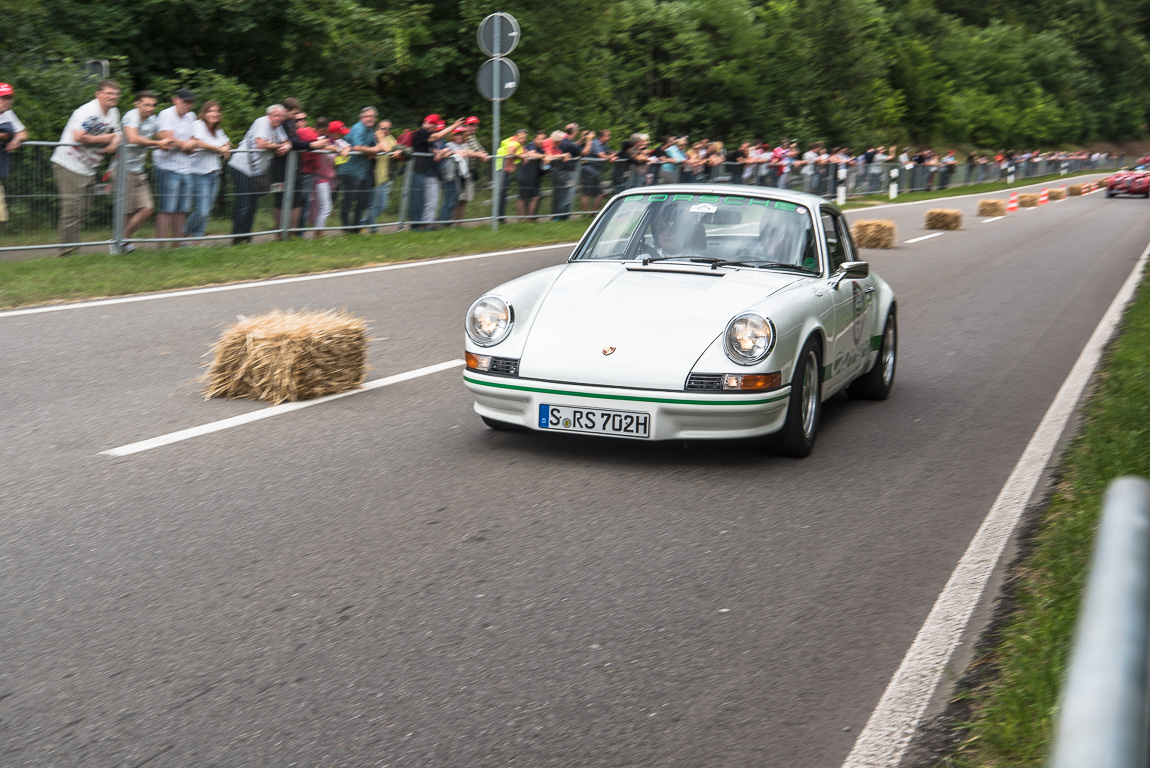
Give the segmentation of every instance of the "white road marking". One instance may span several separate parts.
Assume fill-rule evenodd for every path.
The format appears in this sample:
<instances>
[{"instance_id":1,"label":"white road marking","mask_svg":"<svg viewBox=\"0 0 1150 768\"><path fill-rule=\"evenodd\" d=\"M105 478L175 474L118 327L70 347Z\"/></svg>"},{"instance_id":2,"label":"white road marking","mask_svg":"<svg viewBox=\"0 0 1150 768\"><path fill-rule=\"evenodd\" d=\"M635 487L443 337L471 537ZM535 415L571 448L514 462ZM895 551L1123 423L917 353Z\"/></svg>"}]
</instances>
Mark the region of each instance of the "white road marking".
<instances>
[{"instance_id":1,"label":"white road marking","mask_svg":"<svg viewBox=\"0 0 1150 768\"><path fill-rule=\"evenodd\" d=\"M996 216L988 218L982 220L982 223L989 223L1000 220L1006 218L1005 216Z\"/></svg>"},{"instance_id":2,"label":"white road marking","mask_svg":"<svg viewBox=\"0 0 1150 768\"><path fill-rule=\"evenodd\" d=\"M80 309L173 298L220 292L271 286L405 269L539 251L573 246L577 243L560 243L557 244L468 255L338 271L246 282L169 292L144 294L67 304L62 304L4 311L0 311L0 318Z\"/></svg>"},{"instance_id":3,"label":"white road marking","mask_svg":"<svg viewBox=\"0 0 1150 768\"><path fill-rule=\"evenodd\" d=\"M1017 523L1053 455L1054 449L1094 372L1104 348L1112 336L1141 279L1150 249L1148 245L1087 343L990 510L944 588L845 761L842 768L897 768L955 649Z\"/></svg>"},{"instance_id":4,"label":"white road marking","mask_svg":"<svg viewBox=\"0 0 1150 768\"><path fill-rule=\"evenodd\" d=\"M161 436L102 451L102 455L121 457L220 431L349 396L458 367L465 362L457 359L363 383L362 388L309 400L286 403Z\"/></svg>"},{"instance_id":5,"label":"white road marking","mask_svg":"<svg viewBox=\"0 0 1150 768\"><path fill-rule=\"evenodd\" d=\"M939 232L926 235L916 238L904 241L906 244L910 244L941 236L945 233Z\"/></svg>"}]
</instances>

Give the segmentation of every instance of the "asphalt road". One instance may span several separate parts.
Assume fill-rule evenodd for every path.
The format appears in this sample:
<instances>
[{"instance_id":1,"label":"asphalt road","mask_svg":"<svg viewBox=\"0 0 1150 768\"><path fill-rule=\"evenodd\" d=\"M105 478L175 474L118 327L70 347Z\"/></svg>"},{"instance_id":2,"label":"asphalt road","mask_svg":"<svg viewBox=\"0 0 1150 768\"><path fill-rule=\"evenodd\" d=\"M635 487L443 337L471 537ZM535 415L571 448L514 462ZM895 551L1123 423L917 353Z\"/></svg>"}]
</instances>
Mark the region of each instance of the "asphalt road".
<instances>
[{"instance_id":1,"label":"asphalt road","mask_svg":"<svg viewBox=\"0 0 1150 768\"><path fill-rule=\"evenodd\" d=\"M0 766L839 766L1080 350L1150 239L1150 202L1095 194L984 224L974 217L974 197L946 203L967 210L965 230L866 256L898 292L902 336L896 390L888 402L831 401L816 451L805 461L767 457L750 443L665 444L488 431L474 414L457 368L119 459L100 451L266 407L252 402L202 401L194 382L209 346L234 317L276 308L345 308L371 322L373 379L462 357L462 312L485 288L567 256L554 250L44 314L0 316ZM920 235L924 204L878 211L899 223L901 242Z\"/></svg>"}]
</instances>

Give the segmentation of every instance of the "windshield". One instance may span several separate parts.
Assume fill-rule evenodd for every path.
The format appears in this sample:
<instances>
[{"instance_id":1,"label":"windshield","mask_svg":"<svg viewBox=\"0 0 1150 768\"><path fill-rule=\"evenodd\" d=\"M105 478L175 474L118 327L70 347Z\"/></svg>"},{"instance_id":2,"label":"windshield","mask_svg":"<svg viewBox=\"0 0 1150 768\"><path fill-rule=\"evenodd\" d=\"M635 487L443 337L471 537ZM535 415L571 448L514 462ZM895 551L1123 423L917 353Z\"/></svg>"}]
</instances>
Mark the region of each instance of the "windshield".
<instances>
[{"instance_id":1,"label":"windshield","mask_svg":"<svg viewBox=\"0 0 1150 768\"><path fill-rule=\"evenodd\" d=\"M624 197L616 201L597 224L594 232L573 258L577 260L687 260L723 265L734 264L756 267L783 267L818 272L817 250L811 214L805 206L785 201L737 195L683 194L644 194Z\"/></svg>"}]
</instances>

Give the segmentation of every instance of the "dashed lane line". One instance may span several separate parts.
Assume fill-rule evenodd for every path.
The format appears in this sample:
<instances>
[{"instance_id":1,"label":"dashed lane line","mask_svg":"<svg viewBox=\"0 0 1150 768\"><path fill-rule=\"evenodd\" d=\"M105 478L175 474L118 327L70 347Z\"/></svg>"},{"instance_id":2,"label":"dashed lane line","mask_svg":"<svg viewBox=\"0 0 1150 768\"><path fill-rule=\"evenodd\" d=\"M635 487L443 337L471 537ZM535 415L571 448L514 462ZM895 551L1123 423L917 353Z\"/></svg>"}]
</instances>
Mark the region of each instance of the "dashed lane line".
<instances>
[{"instance_id":1,"label":"dashed lane line","mask_svg":"<svg viewBox=\"0 0 1150 768\"><path fill-rule=\"evenodd\" d=\"M171 433L100 452L103 456L122 457L134 454L235 427L368 391L462 366L465 361L457 359L367 382L361 388L309 400L292 402L270 407L203 425Z\"/></svg>"},{"instance_id":2,"label":"dashed lane line","mask_svg":"<svg viewBox=\"0 0 1150 768\"><path fill-rule=\"evenodd\" d=\"M911 244L926 240L937 237L942 236L942 232L934 233L915 238L905 241L904 240L905 244Z\"/></svg>"}]
</instances>

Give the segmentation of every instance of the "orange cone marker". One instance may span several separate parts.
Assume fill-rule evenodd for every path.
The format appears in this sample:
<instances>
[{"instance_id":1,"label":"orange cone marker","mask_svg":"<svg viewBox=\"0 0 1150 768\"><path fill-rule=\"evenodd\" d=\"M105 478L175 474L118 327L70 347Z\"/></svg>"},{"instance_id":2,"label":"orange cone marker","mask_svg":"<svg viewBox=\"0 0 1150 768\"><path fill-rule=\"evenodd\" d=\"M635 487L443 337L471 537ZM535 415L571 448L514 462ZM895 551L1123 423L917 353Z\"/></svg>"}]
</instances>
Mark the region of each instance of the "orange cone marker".
<instances>
[{"instance_id":1,"label":"orange cone marker","mask_svg":"<svg viewBox=\"0 0 1150 768\"><path fill-rule=\"evenodd\" d=\"M1018 192L1011 192L1006 209L1007 213L1017 212L1019 209L1018 196Z\"/></svg>"}]
</instances>

